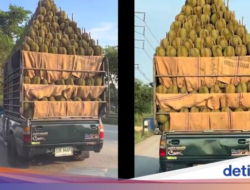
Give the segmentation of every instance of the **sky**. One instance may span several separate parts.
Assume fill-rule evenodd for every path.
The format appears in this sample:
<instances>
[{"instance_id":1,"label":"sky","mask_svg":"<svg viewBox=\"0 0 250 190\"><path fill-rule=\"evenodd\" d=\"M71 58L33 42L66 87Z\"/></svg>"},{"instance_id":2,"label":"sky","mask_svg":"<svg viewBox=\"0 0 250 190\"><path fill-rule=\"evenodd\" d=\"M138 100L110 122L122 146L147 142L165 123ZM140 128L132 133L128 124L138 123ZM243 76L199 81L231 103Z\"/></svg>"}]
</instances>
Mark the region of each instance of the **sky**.
<instances>
[{"instance_id":1,"label":"sky","mask_svg":"<svg viewBox=\"0 0 250 190\"><path fill-rule=\"evenodd\" d=\"M139 27L135 27L135 36L135 40L145 40L144 50L135 48L135 64L139 64L140 70L153 82L153 56L155 52L155 48L160 45L160 40L166 37L166 34L169 30L171 25L175 18L175 16L181 12L181 9L185 2L185 0L135 0L135 12L145 12L146 14L145 20L146 24L149 28L145 27L145 38L143 35L136 33L136 32L143 33L143 29ZM237 20L240 20L244 15L244 22L249 32L250 32L250 16L249 12L250 2L249 0L229 0L229 10L235 11ZM135 13L135 26L145 26L145 23L138 18L143 18L142 14ZM150 83L136 68L135 73L135 77L146 83ZM143 43L140 41L135 41L135 47L142 48ZM150 30L152 33L151 35Z\"/></svg>"},{"instance_id":2,"label":"sky","mask_svg":"<svg viewBox=\"0 0 250 190\"><path fill-rule=\"evenodd\" d=\"M67 13L71 19L72 12L74 15L74 21L78 22L78 27L87 29L85 30L91 33L92 38L99 41L99 45L103 47L108 45L113 46L118 45L118 0L68 0L70 1L62 0L54 0L55 4ZM33 12L36 10L39 0L5 0L1 2L0 9L4 11L8 10L10 3L24 8Z\"/></svg>"}]
</instances>

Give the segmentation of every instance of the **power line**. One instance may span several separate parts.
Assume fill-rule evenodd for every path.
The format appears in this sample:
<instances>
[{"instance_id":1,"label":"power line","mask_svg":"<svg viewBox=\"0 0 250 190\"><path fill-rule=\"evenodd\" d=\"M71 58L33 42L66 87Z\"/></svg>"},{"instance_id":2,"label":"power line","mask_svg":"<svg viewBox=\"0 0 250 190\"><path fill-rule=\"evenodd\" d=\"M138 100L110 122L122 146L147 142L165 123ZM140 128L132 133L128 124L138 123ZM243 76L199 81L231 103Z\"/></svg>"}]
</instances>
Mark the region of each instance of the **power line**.
<instances>
[{"instance_id":1,"label":"power line","mask_svg":"<svg viewBox=\"0 0 250 190\"><path fill-rule=\"evenodd\" d=\"M159 43L158 39L157 39L149 27L145 20L142 19L136 15L134 16L140 20L145 23L145 25L148 29L152 36L153 36L157 43Z\"/></svg>"},{"instance_id":2,"label":"power line","mask_svg":"<svg viewBox=\"0 0 250 190\"><path fill-rule=\"evenodd\" d=\"M144 78L148 81L149 81L150 84L151 82L151 81L143 71L139 68L139 64L135 64L136 68L140 73L142 75L143 75Z\"/></svg>"},{"instance_id":3,"label":"power line","mask_svg":"<svg viewBox=\"0 0 250 190\"><path fill-rule=\"evenodd\" d=\"M150 60L151 62L153 60L150 56L145 49L143 49L145 53Z\"/></svg>"},{"instance_id":4,"label":"power line","mask_svg":"<svg viewBox=\"0 0 250 190\"><path fill-rule=\"evenodd\" d=\"M139 39L135 39L135 41L142 41L143 43L143 47L142 48L136 47L134 48L138 49L142 49L147 56L150 60L151 62L153 60L146 50L145 51L144 45L145 47L145 40Z\"/></svg>"}]
</instances>

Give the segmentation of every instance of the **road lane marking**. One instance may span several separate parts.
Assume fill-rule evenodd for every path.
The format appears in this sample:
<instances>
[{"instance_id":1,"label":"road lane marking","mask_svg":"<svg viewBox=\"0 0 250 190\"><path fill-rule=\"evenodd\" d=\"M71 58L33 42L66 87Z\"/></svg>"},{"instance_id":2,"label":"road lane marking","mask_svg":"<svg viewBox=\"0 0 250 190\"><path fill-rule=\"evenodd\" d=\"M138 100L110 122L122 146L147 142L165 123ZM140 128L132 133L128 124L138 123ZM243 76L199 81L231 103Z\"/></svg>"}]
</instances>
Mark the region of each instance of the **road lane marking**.
<instances>
[{"instance_id":1,"label":"road lane marking","mask_svg":"<svg viewBox=\"0 0 250 190\"><path fill-rule=\"evenodd\" d=\"M104 128L104 134L105 132L112 133L119 133L117 131L113 131L105 130Z\"/></svg>"}]
</instances>

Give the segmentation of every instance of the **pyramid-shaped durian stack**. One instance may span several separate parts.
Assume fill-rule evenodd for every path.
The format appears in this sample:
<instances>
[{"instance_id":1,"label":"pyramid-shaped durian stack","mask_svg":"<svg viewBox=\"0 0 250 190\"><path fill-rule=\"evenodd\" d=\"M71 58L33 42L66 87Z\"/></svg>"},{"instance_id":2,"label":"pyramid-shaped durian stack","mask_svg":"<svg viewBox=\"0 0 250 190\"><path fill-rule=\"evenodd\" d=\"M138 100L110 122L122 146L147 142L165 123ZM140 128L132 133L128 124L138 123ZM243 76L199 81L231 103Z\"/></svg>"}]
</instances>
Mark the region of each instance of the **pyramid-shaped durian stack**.
<instances>
[{"instance_id":1,"label":"pyramid-shaped durian stack","mask_svg":"<svg viewBox=\"0 0 250 190\"><path fill-rule=\"evenodd\" d=\"M227 5L221 0L186 0L186 2L182 9L181 13L175 17L175 21L171 24L170 31L167 33L166 38L162 39L159 47L156 48L156 56L179 57L222 57L243 56L250 55L250 35L244 25L243 20L237 21L234 12L229 10L229 0L227 1Z\"/></svg>"},{"instance_id":2,"label":"pyramid-shaped durian stack","mask_svg":"<svg viewBox=\"0 0 250 190\"><path fill-rule=\"evenodd\" d=\"M91 38L91 35L84 30L78 27L76 23L73 18L73 13L71 20L65 11L63 11L56 6L53 0L40 0L37 8L30 22L26 28L24 35L19 39L15 48L16 50L21 48L21 49L26 51L41 52L57 54L80 55L93 56L98 56L102 55L102 49L95 40Z\"/></svg>"}]
</instances>

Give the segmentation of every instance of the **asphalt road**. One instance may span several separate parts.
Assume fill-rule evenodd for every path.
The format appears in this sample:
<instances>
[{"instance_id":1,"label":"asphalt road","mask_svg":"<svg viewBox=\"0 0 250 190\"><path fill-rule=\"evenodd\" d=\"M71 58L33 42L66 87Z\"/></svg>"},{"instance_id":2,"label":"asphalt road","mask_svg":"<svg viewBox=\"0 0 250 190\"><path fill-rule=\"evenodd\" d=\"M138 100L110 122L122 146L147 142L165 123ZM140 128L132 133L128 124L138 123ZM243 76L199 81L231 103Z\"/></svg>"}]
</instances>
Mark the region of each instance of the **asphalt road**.
<instances>
[{"instance_id":1,"label":"asphalt road","mask_svg":"<svg viewBox=\"0 0 250 190\"><path fill-rule=\"evenodd\" d=\"M58 173L67 173L84 175L99 176L117 178L118 176L118 129L117 125L106 125L105 123L104 128L105 135L104 138L104 144L103 148L100 153L90 152L90 158L83 161L75 162L63 160L58 160L50 158L44 158L40 160L36 160L30 163L30 165L28 169L35 170L45 171ZM5 145L0 141L0 167L10 167L7 162L6 149Z\"/></svg>"},{"instance_id":2,"label":"asphalt road","mask_svg":"<svg viewBox=\"0 0 250 190\"><path fill-rule=\"evenodd\" d=\"M155 135L135 145L135 177L139 177L154 174L159 173L159 151L160 135Z\"/></svg>"}]
</instances>

